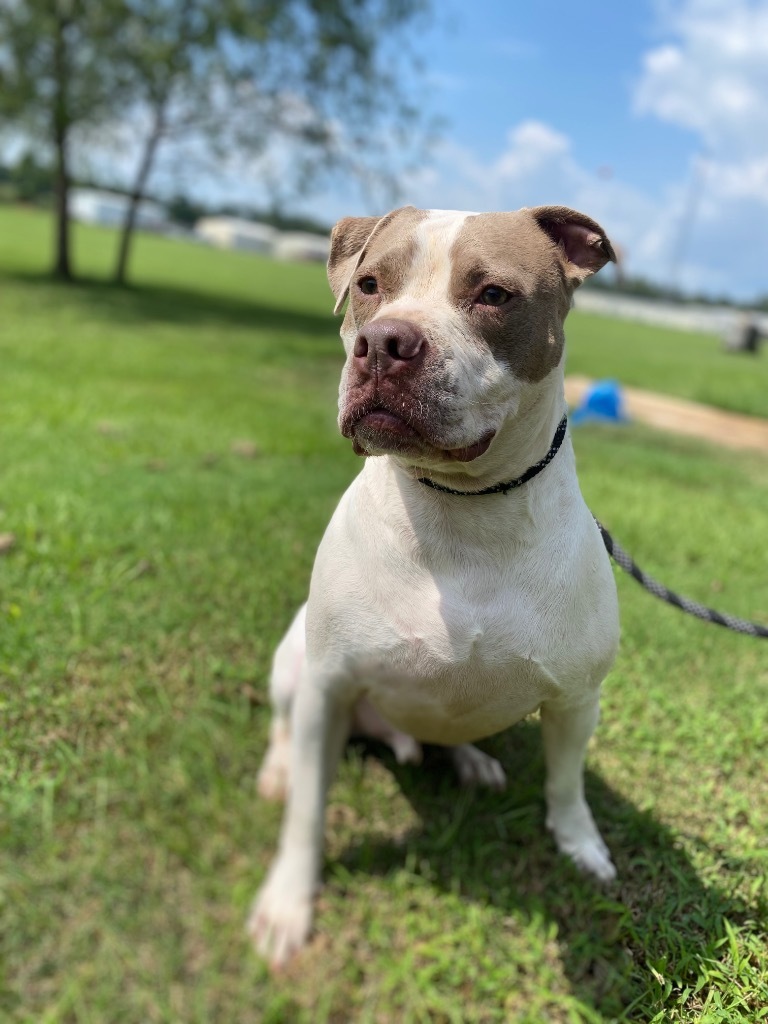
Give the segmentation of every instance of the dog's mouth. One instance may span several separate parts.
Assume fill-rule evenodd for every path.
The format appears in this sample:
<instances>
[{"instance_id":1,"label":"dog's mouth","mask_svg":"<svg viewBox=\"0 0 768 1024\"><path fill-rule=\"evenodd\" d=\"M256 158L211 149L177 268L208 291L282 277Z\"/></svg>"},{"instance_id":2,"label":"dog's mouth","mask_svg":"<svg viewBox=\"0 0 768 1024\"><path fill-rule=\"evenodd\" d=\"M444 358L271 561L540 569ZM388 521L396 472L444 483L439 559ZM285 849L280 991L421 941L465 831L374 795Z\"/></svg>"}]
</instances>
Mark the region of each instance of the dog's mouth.
<instances>
[{"instance_id":1,"label":"dog's mouth","mask_svg":"<svg viewBox=\"0 0 768 1024\"><path fill-rule=\"evenodd\" d=\"M471 462L478 458L486 452L490 446L495 436L495 431L491 430L485 434L477 441L472 444L465 447L454 449L445 449L444 453L450 458L460 462Z\"/></svg>"},{"instance_id":2,"label":"dog's mouth","mask_svg":"<svg viewBox=\"0 0 768 1024\"><path fill-rule=\"evenodd\" d=\"M352 440L354 453L364 456L381 452L423 453L438 454L449 460L465 463L474 461L487 451L496 435L494 430L489 431L476 441L465 446L454 448L444 448L437 441L426 436L403 418L383 407L378 407L365 412L353 421L344 422L342 433Z\"/></svg>"}]
</instances>

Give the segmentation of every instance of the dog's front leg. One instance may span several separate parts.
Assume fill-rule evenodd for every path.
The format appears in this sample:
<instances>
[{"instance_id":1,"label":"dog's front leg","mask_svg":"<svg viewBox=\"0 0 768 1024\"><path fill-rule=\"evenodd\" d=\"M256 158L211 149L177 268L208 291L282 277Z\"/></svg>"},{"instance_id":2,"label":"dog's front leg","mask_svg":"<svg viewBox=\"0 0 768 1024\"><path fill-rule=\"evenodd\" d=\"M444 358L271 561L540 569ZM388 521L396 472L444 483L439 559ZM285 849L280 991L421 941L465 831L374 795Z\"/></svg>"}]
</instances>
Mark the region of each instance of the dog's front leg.
<instances>
[{"instance_id":1,"label":"dog's front leg","mask_svg":"<svg viewBox=\"0 0 768 1024\"><path fill-rule=\"evenodd\" d=\"M547 774L546 788L547 808L547 827L553 832L558 848L572 859L578 867L604 881L612 880L616 874L609 851L598 830L584 795L583 769L587 745L599 719L599 699L580 706L562 706L555 702L547 702L542 706L541 716Z\"/></svg>"},{"instance_id":2,"label":"dog's front leg","mask_svg":"<svg viewBox=\"0 0 768 1024\"><path fill-rule=\"evenodd\" d=\"M249 921L248 930L259 953L268 958L273 967L279 967L306 944L311 929L314 896L319 883L322 855L326 794L334 776L343 747L349 733L351 702L349 695L339 696L330 685L315 680L306 672L296 694L292 717L291 784L281 834L278 853L256 898Z\"/></svg>"}]
</instances>

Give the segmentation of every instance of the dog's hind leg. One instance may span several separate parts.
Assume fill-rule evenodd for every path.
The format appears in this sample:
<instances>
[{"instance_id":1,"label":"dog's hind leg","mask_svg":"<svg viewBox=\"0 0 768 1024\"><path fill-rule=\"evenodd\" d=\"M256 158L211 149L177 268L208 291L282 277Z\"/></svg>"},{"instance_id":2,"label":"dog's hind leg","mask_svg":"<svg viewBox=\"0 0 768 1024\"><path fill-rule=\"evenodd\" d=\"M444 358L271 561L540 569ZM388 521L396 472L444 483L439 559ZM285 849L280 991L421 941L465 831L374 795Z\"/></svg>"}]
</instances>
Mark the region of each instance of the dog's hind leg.
<instances>
[{"instance_id":1,"label":"dog's hind leg","mask_svg":"<svg viewBox=\"0 0 768 1024\"><path fill-rule=\"evenodd\" d=\"M506 787L507 781L504 770L498 761L471 744L464 744L447 748L452 760L461 785L468 787L483 787L502 792Z\"/></svg>"},{"instance_id":2,"label":"dog's hind leg","mask_svg":"<svg viewBox=\"0 0 768 1024\"><path fill-rule=\"evenodd\" d=\"M587 744L596 726L599 716L599 703L596 699L588 704L575 707L559 706L550 701L542 705L541 716L547 774L546 790L547 808L546 826L552 831L559 849L570 857L578 867L604 881L612 880L616 874L609 851L596 826L584 795L583 771Z\"/></svg>"},{"instance_id":3,"label":"dog's hind leg","mask_svg":"<svg viewBox=\"0 0 768 1024\"><path fill-rule=\"evenodd\" d=\"M270 681L270 694L273 710L268 747L257 778L257 790L264 799L281 800L286 798L289 785L290 751L290 718L293 701L299 682L305 656L305 628L306 606L302 606L275 652Z\"/></svg>"},{"instance_id":4,"label":"dog's hind leg","mask_svg":"<svg viewBox=\"0 0 768 1024\"><path fill-rule=\"evenodd\" d=\"M352 735L364 736L384 743L392 749L398 764L420 764L423 756L421 744L411 736L397 729L381 716L366 697L361 697L355 706L352 718Z\"/></svg>"}]
</instances>

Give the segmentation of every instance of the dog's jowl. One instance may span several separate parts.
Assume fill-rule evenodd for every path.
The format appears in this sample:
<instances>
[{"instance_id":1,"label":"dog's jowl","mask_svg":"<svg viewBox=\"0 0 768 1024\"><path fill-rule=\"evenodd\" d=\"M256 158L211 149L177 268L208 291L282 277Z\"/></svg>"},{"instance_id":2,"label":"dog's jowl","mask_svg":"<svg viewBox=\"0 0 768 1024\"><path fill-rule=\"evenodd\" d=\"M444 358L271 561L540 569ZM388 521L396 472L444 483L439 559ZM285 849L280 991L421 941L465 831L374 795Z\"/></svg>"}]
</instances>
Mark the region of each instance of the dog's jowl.
<instances>
[{"instance_id":1,"label":"dog's jowl","mask_svg":"<svg viewBox=\"0 0 768 1024\"><path fill-rule=\"evenodd\" d=\"M405 207L380 218L345 218L334 228L328 272L338 311L348 302L341 332L346 354L339 395L339 429L366 462L336 509L317 554L308 597L275 655L272 682L273 717L269 747L258 779L262 796L288 798L278 853L254 905L249 927L258 950L279 965L307 943L321 862L326 794L346 739L353 729L389 743L399 761L420 761L423 741L448 747L461 782L501 789L506 781L500 764L470 744L540 710L547 769L547 823L560 850L601 881L613 878L614 868L583 795L585 747L597 723L600 686L615 656L619 631L615 586L602 539L579 491L563 396L564 323L575 287L614 257L610 242L594 220L564 207L538 207L510 213L476 214Z\"/></svg>"}]
</instances>

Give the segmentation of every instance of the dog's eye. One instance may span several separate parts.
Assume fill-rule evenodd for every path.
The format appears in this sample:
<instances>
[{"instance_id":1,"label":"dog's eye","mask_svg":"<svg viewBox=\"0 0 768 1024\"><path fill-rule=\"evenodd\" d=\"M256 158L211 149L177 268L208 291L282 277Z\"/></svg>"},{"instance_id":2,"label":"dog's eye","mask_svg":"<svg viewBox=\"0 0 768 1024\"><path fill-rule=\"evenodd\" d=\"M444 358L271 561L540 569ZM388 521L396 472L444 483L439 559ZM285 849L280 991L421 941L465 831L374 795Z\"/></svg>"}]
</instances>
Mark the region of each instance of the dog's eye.
<instances>
[{"instance_id":1,"label":"dog's eye","mask_svg":"<svg viewBox=\"0 0 768 1024\"><path fill-rule=\"evenodd\" d=\"M500 306L506 303L511 298L511 294L499 286L491 285L484 289L478 298L478 302L483 305L494 306Z\"/></svg>"},{"instance_id":2,"label":"dog's eye","mask_svg":"<svg viewBox=\"0 0 768 1024\"><path fill-rule=\"evenodd\" d=\"M358 284L360 291L367 295L374 295L378 293L378 284L376 278L372 276L368 276L361 278Z\"/></svg>"}]
</instances>

